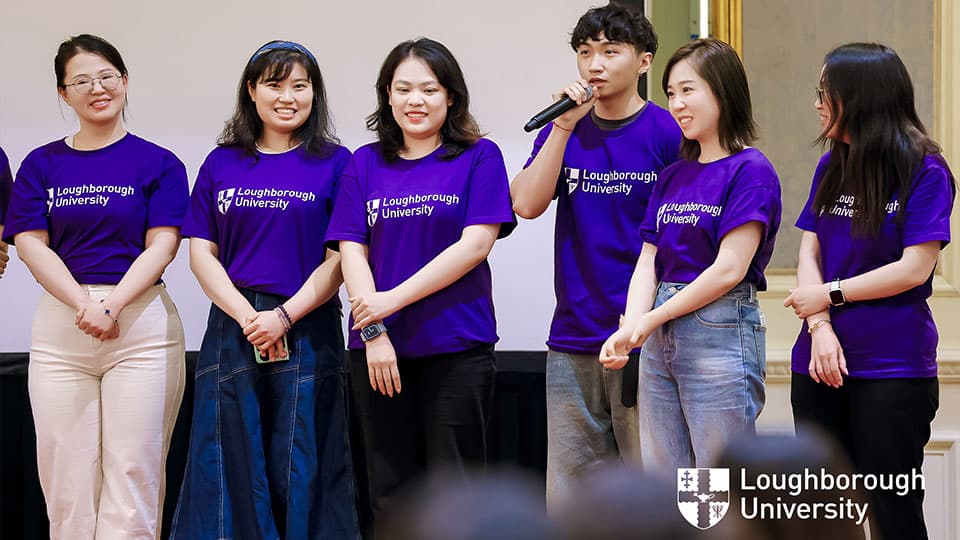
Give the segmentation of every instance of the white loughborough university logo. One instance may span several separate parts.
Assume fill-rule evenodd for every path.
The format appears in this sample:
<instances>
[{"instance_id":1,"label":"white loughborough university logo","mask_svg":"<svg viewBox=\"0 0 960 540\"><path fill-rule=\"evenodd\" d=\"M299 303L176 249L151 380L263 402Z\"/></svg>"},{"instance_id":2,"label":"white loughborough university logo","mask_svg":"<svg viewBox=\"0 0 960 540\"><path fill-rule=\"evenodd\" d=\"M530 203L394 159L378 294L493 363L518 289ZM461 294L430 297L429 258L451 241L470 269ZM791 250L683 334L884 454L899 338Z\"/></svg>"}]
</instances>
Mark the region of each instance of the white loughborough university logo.
<instances>
[{"instance_id":1,"label":"white loughborough university logo","mask_svg":"<svg viewBox=\"0 0 960 540\"><path fill-rule=\"evenodd\" d=\"M375 224L379 215L380 199L372 199L367 201L367 220L368 226L372 228Z\"/></svg>"},{"instance_id":2,"label":"white loughborough university logo","mask_svg":"<svg viewBox=\"0 0 960 540\"><path fill-rule=\"evenodd\" d=\"M566 175L566 179L568 186L568 195L573 193L577 188L579 184L580 178L580 169L566 167L565 170Z\"/></svg>"},{"instance_id":3,"label":"white loughborough university logo","mask_svg":"<svg viewBox=\"0 0 960 540\"><path fill-rule=\"evenodd\" d=\"M225 215L230 207L234 197L235 188L231 188L229 189L221 190L218 194L218 209L221 214Z\"/></svg>"},{"instance_id":4,"label":"white loughborough university logo","mask_svg":"<svg viewBox=\"0 0 960 540\"><path fill-rule=\"evenodd\" d=\"M49 215L52 209L54 202L55 194L54 196L55 191L54 188L47 188L47 214Z\"/></svg>"},{"instance_id":5,"label":"white loughborough university logo","mask_svg":"<svg viewBox=\"0 0 960 540\"><path fill-rule=\"evenodd\" d=\"M704 468L694 469L680 468L677 473L678 507L684 518L691 524L700 529L707 529L717 524L725 515L729 506L729 468Z\"/></svg>"}]
</instances>

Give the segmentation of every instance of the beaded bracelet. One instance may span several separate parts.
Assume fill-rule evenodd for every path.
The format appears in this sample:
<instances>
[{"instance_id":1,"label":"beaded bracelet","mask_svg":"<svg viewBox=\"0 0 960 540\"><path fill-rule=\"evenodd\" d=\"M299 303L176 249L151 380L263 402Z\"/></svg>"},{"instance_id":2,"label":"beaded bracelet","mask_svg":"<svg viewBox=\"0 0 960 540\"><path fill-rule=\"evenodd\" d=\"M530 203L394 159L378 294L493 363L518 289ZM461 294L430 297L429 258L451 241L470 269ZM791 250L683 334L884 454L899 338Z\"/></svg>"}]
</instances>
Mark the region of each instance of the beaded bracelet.
<instances>
[{"instance_id":1,"label":"beaded bracelet","mask_svg":"<svg viewBox=\"0 0 960 540\"><path fill-rule=\"evenodd\" d=\"M282 305L278 305L274 310L281 322L287 332L292 328L292 320L286 310Z\"/></svg>"}]
</instances>

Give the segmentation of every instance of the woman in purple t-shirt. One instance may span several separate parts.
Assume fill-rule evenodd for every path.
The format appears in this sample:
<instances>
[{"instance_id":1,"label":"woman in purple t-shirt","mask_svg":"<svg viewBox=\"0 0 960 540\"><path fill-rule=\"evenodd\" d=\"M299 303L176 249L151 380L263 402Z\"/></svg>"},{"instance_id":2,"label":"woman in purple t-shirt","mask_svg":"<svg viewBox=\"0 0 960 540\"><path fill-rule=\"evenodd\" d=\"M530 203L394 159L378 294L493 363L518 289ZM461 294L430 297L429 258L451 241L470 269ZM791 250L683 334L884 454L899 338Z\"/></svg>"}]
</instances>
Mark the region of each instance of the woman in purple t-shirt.
<instances>
[{"instance_id":1,"label":"woman in purple t-shirt","mask_svg":"<svg viewBox=\"0 0 960 540\"><path fill-rule=\"evenodd\" d=\"M232 538L262 539L359 538L347 427L345 359L338 292L342 280L339 254L324 249L323 238L329 222L337 182L350 156L334 136L322 75L314 55L299 43L275 40L260 47L250 58L240 80L235 113L200 169L182 231L190 240L191 267L212 304L197 363L192 431L186 472L171 530L171 539Z\"/></svg>"},{"instance_id":2,"label":"woman in purple t-shirt","mask_svg":"<svg viewBox=\"0 0 960 540\"><path fill-rule=\"evenodd\" d=\"M8 159L5 153L0 148L0 238L3 238L4 222L13 182ZM0 277L2 277L6 268L9 259L8 252L8 245L4 242L0 240Z\"/></svg>"},{"instance_id":3,"label":"woman in purple t-shirt","mask_svg":"<svg viewBox=\"0 0 960 540\"><path fill-rule=\"evenodd\" d=\"M171 152L127 132L123 122L128 80L127 69L117 49L99 37L81 34L62 43L53 62L60 98L75 111L80 127L75 134L33 150L19 167L3 235L15 241L18 254L45 290L35 311L29 367L29 392L37 434L38 467L53 539L124 537L152 538L158 536L164 490L166 453L183 392L185 368L183 330L177 311L159 279L175 255L180 242L179 229L189 200L185 167Z\"/></svg>"},{"instance_id":4,"label":"woman in purple t-shirt","mask_svg":"<svg viewBox=\"0 0 960 540\"><path fill-rule=\"evenodd\" d=\"M798 284L783 304L794 309L804 323L793 350L791 398L796 424L810 423L827 430L842 443L860 473L913 475L920 472L933 418L938 407L937 349L938 333L928 304L938 252L950 241L949 223L955 192L954 179L936 143L929 138L915 111L913 88L907 70L895 52L880 44L855 43L842 46L826 54L814 104L823 127L818 141L830 148L816 168L809 198L796 223L803 231L799 255ZM906 494L880 489L869 492L871 526L884 538L927 539L922 507L923 489L913 482Z\"/></svg>"},{"instance_id":5,"label":"woman in purple t-shirt","mask_svg":"<svg viewBox=\"0 0 960 540\"><path fill-rule=\"evenodd\" d=\"M761 152L747 146L756 137L746 76L736 52L729 45L714 39L700 39L681 47L666 64L663 81L670 111L682 129L681 160L663 170L654 189L640 233L644 244L631 282L622 327L607 340L600 355L601 364L622 361L632 349L642 344L639 392L642 458L645 465L668 470L709 466L731 437L742 431L752 431L764 402L765 331L755 292L767 288L763 271L770 259L780 221L781 206L779 180L773 167Z\"/></svg>"},{"instance_id":6,"label":"woman in purple t-shirt","mask_svg":"<svg viewBox=\"0 0 960 540\"><path fill-rule=\"evenodd\" d=\"M462 71L450 51L438 42L424 38L399 44L386 58L377 81L378 109L368 119L368 126L377 132L380 141L357 149L344 175L327 239L342 252L344 276L351 303L352 329L350 339L351 379L362 421L375 520L402 488L429 469L445 465L461 470L470 464L483 465L486 453L485 427L489 416L495 372L494 344L497 340L489 266L486 259L496 239L509 233L514 224L505 165L498 146L483 137L469 110L469 98Z\"/></svg>"}]
</instances>

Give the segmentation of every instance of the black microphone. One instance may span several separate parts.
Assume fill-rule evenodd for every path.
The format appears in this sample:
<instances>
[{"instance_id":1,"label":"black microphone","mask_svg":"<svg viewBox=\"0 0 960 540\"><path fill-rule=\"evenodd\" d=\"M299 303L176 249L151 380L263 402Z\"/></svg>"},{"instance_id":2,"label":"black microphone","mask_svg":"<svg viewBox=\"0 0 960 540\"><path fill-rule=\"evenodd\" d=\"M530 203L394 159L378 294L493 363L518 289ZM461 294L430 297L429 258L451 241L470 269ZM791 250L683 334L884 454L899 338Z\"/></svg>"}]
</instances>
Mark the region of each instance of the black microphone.
<instances>
[{"instance_id":1,"label":"black microphone","mask_svg":"<svg viewBox=\"0 0 960 540\"><path fill-rule=\"evenodd\" d=\"M523 128L526 133L541 128L564 113L577 106L577 102L568 96L564 95L561 99L535 115L531 119ZM589 86L585 86L586 96L585 102L589 100L593 97L593 89Z\"/></svg>"}]
</instances>

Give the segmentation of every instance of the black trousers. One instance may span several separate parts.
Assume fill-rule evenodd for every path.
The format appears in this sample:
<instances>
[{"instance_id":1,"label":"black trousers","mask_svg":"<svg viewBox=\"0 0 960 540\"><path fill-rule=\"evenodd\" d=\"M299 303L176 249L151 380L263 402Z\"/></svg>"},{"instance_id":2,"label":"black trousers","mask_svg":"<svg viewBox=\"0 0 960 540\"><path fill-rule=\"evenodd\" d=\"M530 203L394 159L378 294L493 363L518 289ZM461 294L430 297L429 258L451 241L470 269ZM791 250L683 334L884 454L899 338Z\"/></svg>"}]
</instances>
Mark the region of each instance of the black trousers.
<instances>
[{"instance_id":1,"label":"black trousers","mask_svg":"<svg viewBox=\"0 0 960 540\"><path fill-rule=\"evenodd\" d=\"M921 471L925 445L929 440L931 432L930 425L939 406L939 386L937 378L864 379L845 378L839 390L814 382L808 375L793 373L792 378L791 399L795 423L800 427L805 422L814 424L834 436L846 451L857 472L877 474L910 474ZM895 491L877 489L866 494L870 503L869 514L872 537L884 540L923 540L928 538L922 507L924 492L920 489L912 489L902 497Z\"/></svg>"},{"instance_id":2,"label":"black trousers","mask_svg":"<svg viewBox=\"0 0 960 540\"><path fill-rule=\"evenodd\" d=\"M493 345L485 345L468 351L415 358L399 358L398 365L403 391L391 398L372 389L369 380L365 350L350 350L351 384L362 427L371 505L373 512L374 527L363 527L377 536L376 524L398 504L398 496L416 480L423 478L426 473L438 469L460 471L485 467L487 450L486 441L486 428L490 415L496 371Z\"/></svg>"}]
</instances>

